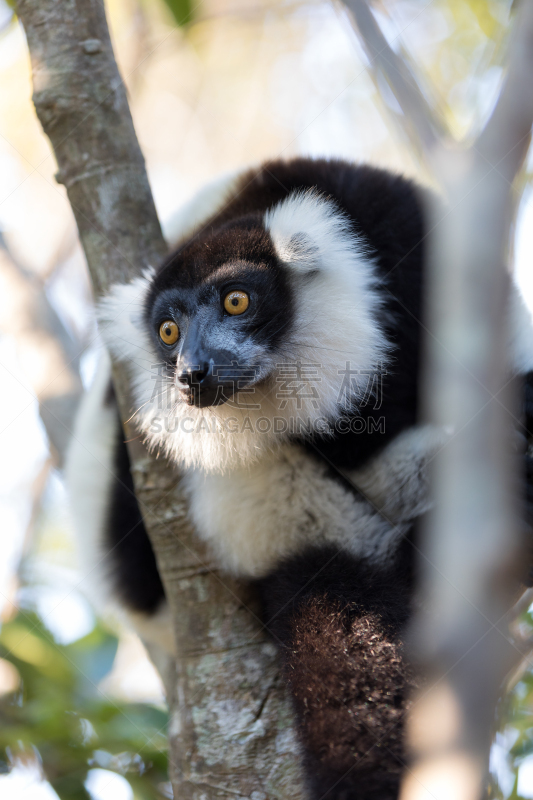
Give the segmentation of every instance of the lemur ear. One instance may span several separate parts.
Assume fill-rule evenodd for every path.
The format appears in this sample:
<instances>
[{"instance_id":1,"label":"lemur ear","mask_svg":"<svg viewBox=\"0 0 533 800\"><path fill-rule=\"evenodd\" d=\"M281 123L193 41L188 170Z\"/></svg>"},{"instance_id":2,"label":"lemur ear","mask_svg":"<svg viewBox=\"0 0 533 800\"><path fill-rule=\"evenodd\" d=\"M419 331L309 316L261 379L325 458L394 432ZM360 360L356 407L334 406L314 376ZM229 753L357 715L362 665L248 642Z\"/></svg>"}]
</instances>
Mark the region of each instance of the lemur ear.
<instances>
[{"instance_id":1,"label":"lemur ear","mask_svg":"<svg viewBox=\"0 0 533 800\"><path fill-rule=\"evenodd\" d=\"M361 238L353 230L349 221L335 203L322 195L316 190L311 190L294 192L265 214L265 226L272 238L276 252L280 260L301 274L336 269L347 259L367 256L367 250Z\"/></svg>"},{"instance_id":2,"label":"lemur ear","mask_svg":"<svg viewBox=\"0 0 533 800\"><path fill-rule=\"evenodd\" d=\"M301 231L288 236L282 234L274 228L270 230L278 257L285 263L301 273L310 274L317 272L320 268L320 251L318 247L307 232Z\"/></svg>"}]
</instances>

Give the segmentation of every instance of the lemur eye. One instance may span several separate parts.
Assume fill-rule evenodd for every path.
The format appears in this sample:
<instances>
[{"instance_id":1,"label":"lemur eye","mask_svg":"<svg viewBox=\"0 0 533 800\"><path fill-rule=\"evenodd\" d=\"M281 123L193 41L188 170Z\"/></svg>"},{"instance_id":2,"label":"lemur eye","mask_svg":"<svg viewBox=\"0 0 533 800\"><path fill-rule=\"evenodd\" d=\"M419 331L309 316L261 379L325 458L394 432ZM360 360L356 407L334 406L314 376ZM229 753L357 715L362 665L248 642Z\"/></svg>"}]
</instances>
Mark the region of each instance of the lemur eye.
<instances>
[{"instance_id":1,"label":"lemur eye","mask_svg":"<svg viewBox=\"0 0 533 800\"><path fill-rule=\"evenodd\" d=\"M179 330L178 326L173 320L168 320L163 322L160 326L159 331L159 335L161 339L164 343L168 345L172 345L176 342L179 337Z\"/></svg>"},{"instance_id":2,"label":"lemur eye","mask_svg":"<svg viewBox=\"0 0 533 800\"><path fill-rule=\"evenodd\" d=\"M236 290L227 294L224 300L224 310L231 315L239 315L245 312L249 304L249 297L245 292Z\"/></svg>"}]
</instances>

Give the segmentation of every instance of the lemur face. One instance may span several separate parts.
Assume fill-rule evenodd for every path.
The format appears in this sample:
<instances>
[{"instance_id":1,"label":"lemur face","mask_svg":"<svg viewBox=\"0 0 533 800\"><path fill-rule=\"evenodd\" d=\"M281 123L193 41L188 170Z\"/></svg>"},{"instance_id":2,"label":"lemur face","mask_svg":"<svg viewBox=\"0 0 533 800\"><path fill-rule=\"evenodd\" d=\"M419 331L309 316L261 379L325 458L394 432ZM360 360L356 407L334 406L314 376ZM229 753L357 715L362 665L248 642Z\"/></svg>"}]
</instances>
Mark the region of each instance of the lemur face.
<instances>
[{"instance_id":1,"label":"lemur face","mask_svg":"<svg viewBox=\"0 0 533 800\"><path fill-rule=\"evenodd\" d=\"M264 382L275 368L280 341L287 341L294 315L292 289L288 269L277 258L273 244L259 217L251 216L230 224L208 236L197 237L167 259L152 284L145 306L144 321L154 346L176 387L178 396L184 403L201 408L219 405L231 399L238 392L243 392Z\"/></svg>"}]
</instances>

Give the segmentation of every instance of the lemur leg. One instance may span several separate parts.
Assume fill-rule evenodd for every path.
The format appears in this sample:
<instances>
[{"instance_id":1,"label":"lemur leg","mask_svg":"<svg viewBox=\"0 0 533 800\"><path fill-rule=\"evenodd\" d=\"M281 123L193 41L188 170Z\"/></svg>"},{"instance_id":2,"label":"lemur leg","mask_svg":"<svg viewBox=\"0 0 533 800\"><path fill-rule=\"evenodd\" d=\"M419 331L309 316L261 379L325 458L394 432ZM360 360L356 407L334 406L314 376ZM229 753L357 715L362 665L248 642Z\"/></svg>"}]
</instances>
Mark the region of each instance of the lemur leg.
<instances>
[{"instance_id":1,"label":"lemur leg","mask_svg":"<svg viewBox=\"0 0 533 800\"><path fill-rule=\"evenodd\" d=\"M134 491L127 448L113 390L109 359L104 356L101 360L96 378L82 402L67 460L66 480L84 580L83 585L91 602L102 612L111 607L119 614L125 611L128 619L143 639L169 649L171 640L169 612L164 601L164 592L151 545L145 529Z\"/></svg>"},{"instance_id":2,"label":"lemur leg","mask_svg":"<svg viewBox=\"0 0 533 800\"><path fill-rule=\"evenodd\" d=\"M409 617L411 607L413 550L406 540L393 567L383 570L334 550L315 550L286 562L280 569L258 583L264 606L265 624L280 648L284 675L292 694L309 781L310 797L320 800L395 800L405 762L403 739L404 720L409 696L416 683L413 671L403 655L401 637Z\"/></svg>"},{"instance_id":3,"label":"lemur leg","mask_svg":"<svg viewBox=\"0 0 533 800\"><path fill-rule=\"evenodd\" d=\"M395 523L412 520L424 513L430 508L429 471L431 462L449 439L450 433L435 425L426 424L414 426L403 431L390 442L386 447L373 457L361 468L350 473L350 477L357 487L361 489L378 510L388 519Z\"/></svg>"}]
</instances>

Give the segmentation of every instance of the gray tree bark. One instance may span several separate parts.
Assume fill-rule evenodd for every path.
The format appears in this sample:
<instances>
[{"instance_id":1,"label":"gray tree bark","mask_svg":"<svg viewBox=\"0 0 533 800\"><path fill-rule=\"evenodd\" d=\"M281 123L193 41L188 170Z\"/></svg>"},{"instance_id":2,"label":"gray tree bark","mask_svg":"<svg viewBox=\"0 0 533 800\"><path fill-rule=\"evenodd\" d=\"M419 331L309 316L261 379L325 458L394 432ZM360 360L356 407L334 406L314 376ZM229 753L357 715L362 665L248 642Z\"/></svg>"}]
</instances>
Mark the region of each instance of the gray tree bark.
<instances>
[{"instance_id":1,"label":"gray tree bark","mask_svg":"<svg viewBox=\"0 0 533 800\"><path fill-rule=\"evenodd\" d=\"M255 598L247 587L220 574L195 537L189 523L178 474L165 463L150 456L135 438L135 431L127 430L136 492L156 556L171 609L178 656L165 677L170 710L170 765L175 797L181 800L234 795L254 799L304 796L291 709L279 673L276 652L259 622ZM17 12L27 35L33 70L35 108L43 128L52 143L58 165L57 180L65 185L76 220L97 298L116 282L127 282L160 261L166 250L127 102L126 91L115 62L103 5L100 0L17 0ZM115 383L123 420L130 416L127 372L118 365L114 369Z\"/></svg>"}]
</instances>

